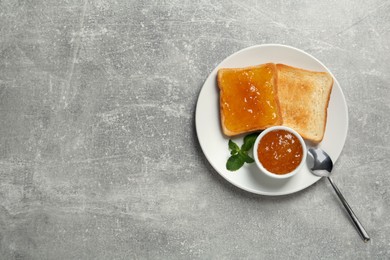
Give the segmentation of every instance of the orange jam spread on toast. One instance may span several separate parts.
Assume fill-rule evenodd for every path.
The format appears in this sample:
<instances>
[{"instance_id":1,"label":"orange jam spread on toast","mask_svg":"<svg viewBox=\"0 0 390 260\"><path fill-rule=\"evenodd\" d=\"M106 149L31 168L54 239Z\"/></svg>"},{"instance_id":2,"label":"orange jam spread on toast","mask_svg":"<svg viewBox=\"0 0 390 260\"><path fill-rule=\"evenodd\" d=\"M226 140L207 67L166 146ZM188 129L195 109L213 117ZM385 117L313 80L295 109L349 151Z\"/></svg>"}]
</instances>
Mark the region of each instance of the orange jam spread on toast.
<instances>
[{"instance_id":1,"label":"orange jam spread on toast","mask_svg":"<svg viewBox=\"0 0 390 260\"><path fill-rule=\"evenodd\" d=\"M289 132L285 130L276 130L268 133L260 140L257 150L259 160L265 169L273 173L278 174L286 174L294 170L301 163L303 155L303 149L301 144L299 140L296 136Z\"/></svg>"},{"instance_id":2,"label":"orange jam spread on toast","mask_svg":"<svg viewBox=\"0 0 390 260\"><path fill-rule=\"evenodd\" d=\"M235 133L243 130L252 130L263 129L268 126L273 125L279 121L279 108L275 96L275 81L276 73L272 64L264 64L266 65L235 70L228 70L224 72L221 83L223 86L221 98L221 106L224 117L224 123L227 128ZM259 126L265 126L260 129Z\"/></svg>"}]
</instances>

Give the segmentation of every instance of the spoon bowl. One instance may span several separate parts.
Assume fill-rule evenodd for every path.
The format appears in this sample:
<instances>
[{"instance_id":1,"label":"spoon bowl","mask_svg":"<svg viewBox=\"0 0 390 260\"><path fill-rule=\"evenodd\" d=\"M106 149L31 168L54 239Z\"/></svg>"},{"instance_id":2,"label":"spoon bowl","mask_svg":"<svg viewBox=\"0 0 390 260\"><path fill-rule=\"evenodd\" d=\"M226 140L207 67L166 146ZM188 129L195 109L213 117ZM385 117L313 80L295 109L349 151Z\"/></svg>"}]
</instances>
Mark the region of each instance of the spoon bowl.
<instances>
[{"instance_id":1,"label":"spoon bowl","mask_svg":"<svg viewBox=\"0 0 390 260\"><path fill-rule=\"evenodd\" d=\"M311 157L312 155L313 163L312 161L313 165L310 168L313 174L320 177L326 177L330 176L331 173L333 168L333 163L329 155L324 151L320 149L309 148L308 153Z\"/></svg>"},{"instance_id":2,"label":"spoon bowl","mask_svg":"<svg viewBox=\"0 0 390 260\"><path fill-rule=\"evenodd\" d=\"M310 155L312 160L310 168L311 172L315 175L321 177L325 177L328 179L335 191L345 208L357 230L361 236L364 242L369 242L370 238L368 234L356 216L336 185L330 177L333 167L333 163L330 156L326 152L319 148L309 148L308 151L308 155Z\"/></svg>"}]
</instances>

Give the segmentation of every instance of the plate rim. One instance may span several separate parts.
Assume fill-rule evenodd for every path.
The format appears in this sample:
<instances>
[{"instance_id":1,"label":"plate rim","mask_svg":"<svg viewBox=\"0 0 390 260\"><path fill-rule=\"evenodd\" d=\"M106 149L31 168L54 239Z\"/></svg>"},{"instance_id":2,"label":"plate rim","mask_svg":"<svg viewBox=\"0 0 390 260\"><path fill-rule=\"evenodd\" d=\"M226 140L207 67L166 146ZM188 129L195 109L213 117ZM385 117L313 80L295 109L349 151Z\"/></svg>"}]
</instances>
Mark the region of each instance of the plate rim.
<instances>
[{"instance_id":1,"label":"plate rim","mask_svg":"<svg viewBox=\"0 0 390 260\"><path fill-rule=\"evenodd\" d=\"M197 137L198 141L203 153L207 160L216 172L227 181L234 186L248 192L260 195L269 196L279 196L290 195L306 189L314 184L319 181L322 177L316 177L315 181L303 188L298 187L293 189L288 193L279 191L275 192L258 191L252 188L245 187L241 184L232 182L231 180L227 178L216 169L217 168L204 151L204 147L200 141L198 128L199 126L199 113L198 111L199 107L200 97L205 89L205 85L214 75L218 70L221 64L230 59L234 56L238 55L243 52L253 49L268 47L278 47L290 49L292 50L308 56L320 64L332 77L335 82L338 86L340 91L343 107L344 105L346 119L345 126L345 130L342 134L344 139L340 151L337 156L337 160L332 158L334 164L338 159L343 149L348 135L349 123L349 117L348 108L345 97L344 93L338 81L330 70L319 60L312 55L298 48L289 45L281 44L268 43L262 44L254 45L241 49L231 54L218 63L214 68L209 74L203 83L197 99L195 111L195 125Z\"/></svg>"}]
</instances>

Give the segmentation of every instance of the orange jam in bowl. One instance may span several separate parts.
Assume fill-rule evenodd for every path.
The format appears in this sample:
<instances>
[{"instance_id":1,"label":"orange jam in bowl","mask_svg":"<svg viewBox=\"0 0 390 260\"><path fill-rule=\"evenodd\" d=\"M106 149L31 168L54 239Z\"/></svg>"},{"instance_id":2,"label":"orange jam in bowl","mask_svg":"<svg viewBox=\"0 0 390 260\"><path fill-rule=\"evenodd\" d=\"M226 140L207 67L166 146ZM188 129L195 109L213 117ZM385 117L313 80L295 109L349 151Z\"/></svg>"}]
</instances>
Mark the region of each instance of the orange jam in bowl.
<instances>
[{"instance_id":1,"label":"orange jam in bowl","mask_svg":"<svg viewBox=\"0 0 390 260\"><path fill-rule=\"evenodd\" d=\"M282 126L275 126L277 127L272 127L265 130L258 136L254 146L254 157L257 165L264 173L272 177L279 178L283 178L290 177L298 172L304 164L306 159L306 153L307 153L305 144L301 136L297 132L290 128Z\"/></svg>"}]
</instances>

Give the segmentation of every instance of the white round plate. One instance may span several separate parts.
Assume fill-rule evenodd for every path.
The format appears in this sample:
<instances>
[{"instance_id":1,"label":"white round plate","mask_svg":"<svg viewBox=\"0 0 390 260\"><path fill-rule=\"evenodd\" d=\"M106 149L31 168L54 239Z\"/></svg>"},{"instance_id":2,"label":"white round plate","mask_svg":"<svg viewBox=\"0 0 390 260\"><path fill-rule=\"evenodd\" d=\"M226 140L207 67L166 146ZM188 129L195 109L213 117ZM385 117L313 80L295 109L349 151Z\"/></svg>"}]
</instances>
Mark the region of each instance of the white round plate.
<instances>
[{"instance_id":1,"label":"white round plate","mask_svg":"<svg viewBox=\"0 0 390 260\"><path fill-rule=\"evenodd\" d=\"M305 189L320 179L320 177L313 176L306 165L299 173L292 177L284 180L278 180L272 179L259 171L254 164L246 164L237 171L231 172L226 169L226 162L230 155L228 148L228 142L229 138L223 135L220 123L219 106L219 91L217 85L217 71L221 68L236 68L243 67L271 62L276 63L281 63L300 68L317 71L326 71L332 75L334 79L334 83L329 103L327 123L324 139L318 146L325 150L335 162L339 156L346 140L348 125L348 114L346 102L343 93L339 84L330 71L317 59L303 51L293 47L275 44L267 44L263 45L253 46L239 51L228 57L223 61L214 69L205 82L199 95L196 110L196 116L195 120L198 139L205 156L212 166L221 176L234 185L246 191L258 194L275 196L290 194ZM237 143L241 146L243 137L232 138Z\"/></svg>"}]
</instances>

